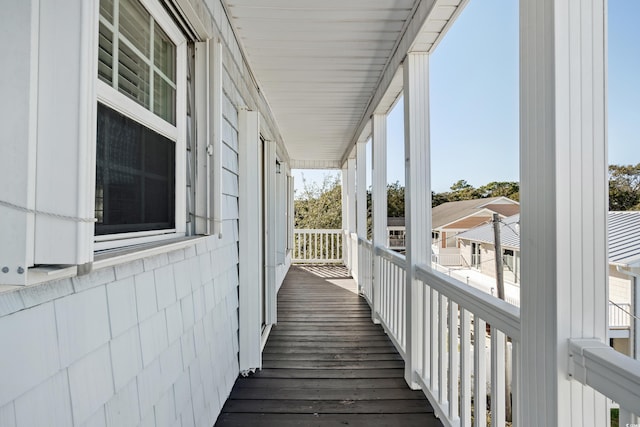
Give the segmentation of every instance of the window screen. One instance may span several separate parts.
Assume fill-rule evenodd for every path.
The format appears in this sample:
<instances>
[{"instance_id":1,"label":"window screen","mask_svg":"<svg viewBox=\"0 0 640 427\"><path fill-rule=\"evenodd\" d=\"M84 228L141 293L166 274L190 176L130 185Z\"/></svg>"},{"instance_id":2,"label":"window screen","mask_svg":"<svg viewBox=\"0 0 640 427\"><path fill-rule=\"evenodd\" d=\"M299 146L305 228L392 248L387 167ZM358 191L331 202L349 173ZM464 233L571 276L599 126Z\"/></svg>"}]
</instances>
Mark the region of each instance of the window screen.
<instances>
[{"instance_id":1,"label":"window screen","mask_svg":"<svg viewBox=\"0 0 640 427\"><path fill-rule=\"evenodd\" d=\"M96 198L95 207L97 220L95 234L100 235L138 231L170 229L175 228L175 143L129 118L103 105L98 103L96 170Z\"/></svg>"}]
</instances>

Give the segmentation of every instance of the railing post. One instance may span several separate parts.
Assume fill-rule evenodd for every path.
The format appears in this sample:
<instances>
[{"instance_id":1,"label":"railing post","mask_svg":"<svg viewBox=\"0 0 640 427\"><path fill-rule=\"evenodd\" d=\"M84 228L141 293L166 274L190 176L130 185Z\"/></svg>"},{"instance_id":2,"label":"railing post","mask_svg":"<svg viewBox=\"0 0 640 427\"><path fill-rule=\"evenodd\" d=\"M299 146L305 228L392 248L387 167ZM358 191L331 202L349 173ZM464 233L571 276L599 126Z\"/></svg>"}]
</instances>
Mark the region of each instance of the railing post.
<instances>
[{"instance_id":1,"label":"railing post","mask_svg":"<svg viewBox=\"0 0 640 427\"><path fill-rule=\"evenodd\" d=\"M387 170L386 159L387 155L386 126L386 115L382 114L374 114L372 118L372 201L373 220L372 241L372 249L371 253L373 261L372 319L374 323L380 323L379 317L380 311L381 261L376 254L375 248L378 246L386 246L388 234L387 229Z\"/></svg>"},{"instance_id":2,"label":"railing post","mask_svg":"<svg viewBox=\"0 0 640 427\"><path fill-rule=\"evenodd\" d=\"M423 334L421 320L421 311L427 308L421 305L423 285L415 279L416 264L424 264L430 269L431 211L430 156L429 123L429 99L428 88L429 54L425 52L409 52L403 64L404 72L405 158L405 209L407 242L406 253L406 346L405 379L412 388L418 388L417 371L422 364L422 344Z\"/></svg>"}]
</instances>

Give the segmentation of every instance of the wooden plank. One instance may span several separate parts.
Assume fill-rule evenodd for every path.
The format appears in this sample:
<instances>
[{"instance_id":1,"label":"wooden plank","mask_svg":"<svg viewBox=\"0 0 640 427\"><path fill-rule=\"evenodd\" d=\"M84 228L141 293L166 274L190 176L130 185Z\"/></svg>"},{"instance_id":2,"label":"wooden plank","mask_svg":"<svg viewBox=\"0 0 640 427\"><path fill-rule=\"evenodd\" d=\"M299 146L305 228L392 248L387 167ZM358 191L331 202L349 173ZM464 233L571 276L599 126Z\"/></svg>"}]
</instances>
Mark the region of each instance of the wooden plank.
<instances>
[{"instance_id":1,"label":"wooden plank","mask_svg":"<svg viewBox=\"0 0 640 427\"><path fill-rule=\"evenodd\" d=\"M297 379L291 378L267 378L255 377L238 378L234 388L265 388L271 390L281 388L318 389L338 389L349 388L353 389L380 388L384 388L388 389L393 388L407 388L406 382L399 376L396 378L354 378L350 379L340 378L316 378L312 379L304 378Z\"/></svg>"},{"instance_id":2,"label":"wooden plank","mask_svg":"<svg viewBox=\"0 0 640 427\"><path fill-rule=\"evenodd\" d=\"M409 414L405 413L399 414L287 414L223 413L218 420L216 427L222 426L231 427L275 427L327 426L374 427L391 426L414 427L440 427L441 423L430 413Z\"/></svg>"},{"instance_id":3,"label":"wooden plank","mask_svg":"<svg viewBox=\"0 0 640 427\"><path fill-rule=\"evenodd\" d=\"M404 368L404 363L402 360L398 361L376 361L378 360L364 362L340 361L300 360L267 360L263 362L263 368L288 369L321 369L325 368L342 369L377 369L400 368Z\"/></svg>"},{"instance_id":4,"label":"wooden plank","mask_svg":"<svg viewBox=\"0 0 640 427\"><path fill-rule=\"evenodd\" d=\"M373 369L369 368L363 369L300 369L296 368L282 369L276 369L265 368L255 373L251 378L269 378L324 379L344 379L389 378L403 378L403 368L381 369Z\"/></svg>"},{"instance_id":5,"label":"wooden plank","mask_svg":"<svg viewBox=\"0 0 640 427\"><path fill-rule=\"evenodd\" d=\"M376 361L403 360L398 353L375 353L371 354L362 352L338 353L333 352L325 353L299 353L295 354L289 353L279 353L272 352L263 355L263 361L327 361L347 361L351 362L358 361Z\"/></svg>"},{"instance_id":6,"label":"wooden plank","mask_svg":"<svg viewBox=\"0 0 640 427\"><path fill-rule=\"evenodd\" d=\"M308 401L302 400L236 400L230 399L224 404L223 412L261 413L308 413L312 414L319 413L375 413L379 414L390 413L426 413L434 411L426 400L411 399L407 400L312 400Z\"/></svg>"},{"instance_id":7,"label":"wooden plank","mask_svg":"<svg viewBox=\"0 0 640 427\"><path fill-rule=\"evenodd\" d=\"M231 394L230 399L240 400L244 399L263 400L285 400L289 401L306 400L318 401L325 400L329 401L336 400L350 400L354 401L369 400L407 400L416 399L424 401L424 395L419 391L413 391L406 387L389 389L379 388L355 389L348 388L342 389L311 389L289 388L268 389L248 388L243 388L235 389Z\"/></svg>"},{"instance_id":8,"label":"wooden plank","mask_svg":"<svg viewBox=\"0 0 640 427\"><path fill-rule=\"evenodd\" d=\"M378 353L397 353L396 349L392 345L378 346L373 347L369 346L333 347L318 347L314 345L303 346L296 343L294 344L277 345L275 344L268 344L265 348L264 354L283 353L307 353L311 352L316 353L347 353L351 351L373 354Z\"/></svg>"}]
</instances>

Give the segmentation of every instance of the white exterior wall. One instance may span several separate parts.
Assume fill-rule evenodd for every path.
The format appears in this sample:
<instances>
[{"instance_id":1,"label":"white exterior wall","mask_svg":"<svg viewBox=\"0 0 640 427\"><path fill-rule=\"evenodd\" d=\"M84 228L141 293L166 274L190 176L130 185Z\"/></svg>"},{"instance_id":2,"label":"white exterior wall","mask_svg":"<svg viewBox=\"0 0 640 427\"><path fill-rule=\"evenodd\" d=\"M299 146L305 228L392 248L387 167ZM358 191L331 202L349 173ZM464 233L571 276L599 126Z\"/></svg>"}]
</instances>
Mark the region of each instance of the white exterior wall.
<instances>
[{"instance_id":1,"label":"white exterior wall","mask_svg":"<svg viewBox=\"0 0 640 427\"><path fill-rule=\"evenodd\" d=\"M222 240L212 237L200 238L186 248L97 270L86 276L69 278L28 287L0 295L0 338L6 351L0 354L0 408L15 414L15 426L100 424L118 426L141 423L148 425L212 425L236 378L238 370L237 313L237 244L233 236L234 220L227 220L223 229L230 237Z\"/></svg>"},{"instance_id":2,"label":"white exterior wall","mask_svg":"<svg viewBox=\"0 0 640 427\"><path fill-rule=\"evenodd\" d=\"M213 426L238 374L238 201L240 197L238 181L238 108L244 106L260 112L264 135L281 145L281 139L266 103L254 85L219 0L178 0L192 19L195 29L222 40L223 69L221 186L222 236L197 237L177 243L180 249L156 248L152 257L129 251L125 263L112 259L102 268L97 260L92 274L76 277L73 269L61 269L56 279L22 287L0 286L0 341L5 351L0 352L0 426L70 425L152 425ZM280 276L284 277L288 264L285 260ZM285 151L282 161L289 162Z\"/></svg>"},{"instance_id":3,"label":"white exterior wall","mask_svg":"<svg viewBox=\"0 0 640 427\"><path fill-rule=\"evenodd\" d=\"M628 276L618 272L616 266L609 264L609 299L614 302L619 303L631 303L631 278Z\"/></svg>"}]
</instances>

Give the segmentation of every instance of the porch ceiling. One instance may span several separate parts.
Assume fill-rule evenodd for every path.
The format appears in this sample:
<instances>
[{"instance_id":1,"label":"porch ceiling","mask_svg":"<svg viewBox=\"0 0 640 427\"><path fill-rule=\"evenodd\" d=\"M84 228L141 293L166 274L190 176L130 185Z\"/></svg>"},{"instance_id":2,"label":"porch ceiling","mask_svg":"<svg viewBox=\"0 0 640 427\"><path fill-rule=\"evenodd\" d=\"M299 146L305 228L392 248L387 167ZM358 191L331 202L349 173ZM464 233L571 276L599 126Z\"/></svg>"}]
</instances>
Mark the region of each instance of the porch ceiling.
<instances>
[{"instance_id":1,"label":"porch ceiling","mask_svg":"<svg viewBox=\"0 0 640 427\"><path fill-rule=\"evenodd\" d=\"M320 1L300 0L223 0L234 29L260 88L270 104L294 167L339 167L362 132L364 123L372 111L372 102L382 83L390 84L399 64L393 64L398 50L407 49L416 42L425 42L424 34L419 38L419 32L430 31L425 40L433 45L461 0L438 1L428 0L326 0ZM439 19L430 29L426 24L427 18ZM405 39L410 28L417 26L420 31L409 33L409 44ZM396 88L394 99L400 91Z\"/></svg>"}]
</instances>

